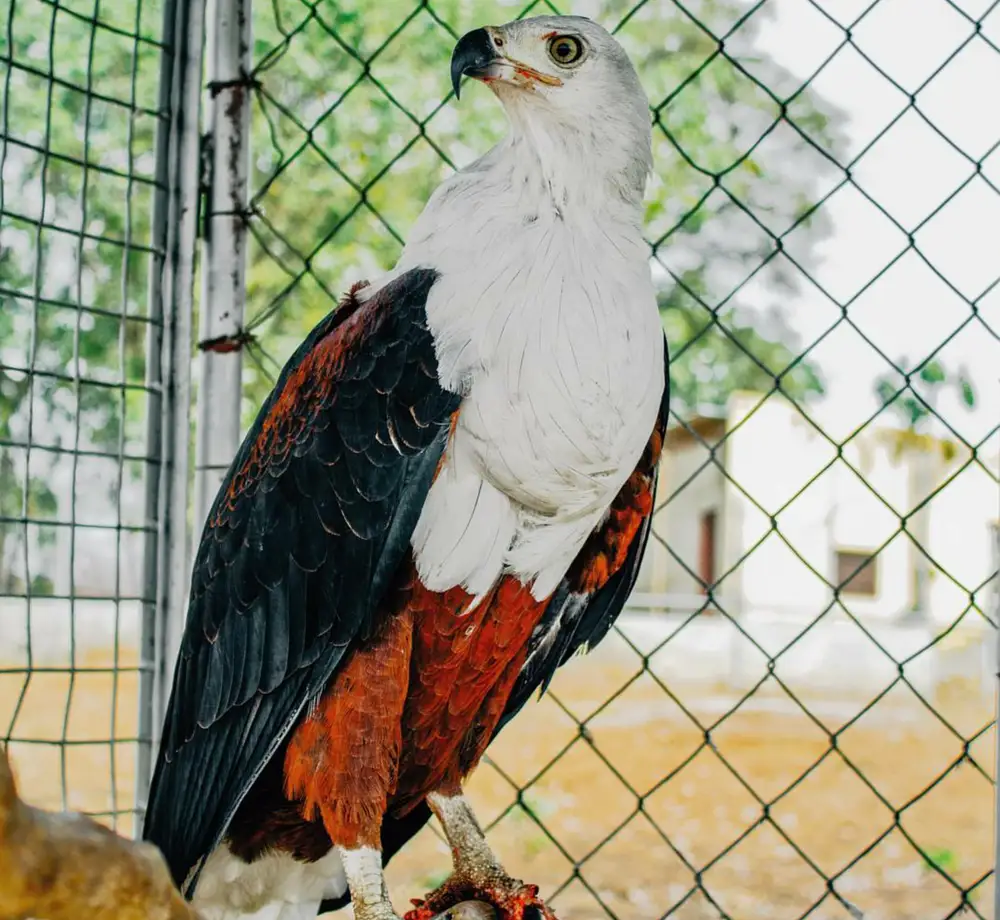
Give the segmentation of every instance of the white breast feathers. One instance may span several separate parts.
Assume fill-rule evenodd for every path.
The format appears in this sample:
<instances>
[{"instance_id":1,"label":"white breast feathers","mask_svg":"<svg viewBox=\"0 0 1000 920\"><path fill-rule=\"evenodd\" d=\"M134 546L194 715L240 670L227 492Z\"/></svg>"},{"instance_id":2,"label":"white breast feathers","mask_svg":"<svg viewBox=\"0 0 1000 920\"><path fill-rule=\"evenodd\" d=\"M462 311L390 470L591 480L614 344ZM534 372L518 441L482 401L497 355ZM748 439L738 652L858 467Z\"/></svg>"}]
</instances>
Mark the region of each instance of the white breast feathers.
<instances>
[{"instance_id":1,"label":"white breast feathers","mask_svg":"<svg viewBox=\"0 0 1000 920\"><path fill-rule=\"evenodd\" d=\"M444 386L465 395L443 468L431 489L412 541L420 577L432 591L463 585L472 595L484 594L505 570L530 583L539 600L552 592L636 464L651 434L663 389L663 338L638 214L631 204L556 192L535 162L511 144L503 145L441 187L428 204L393 275L419 265L435 267L440 274L426 305Z\"/></svg>"}]
</instances>

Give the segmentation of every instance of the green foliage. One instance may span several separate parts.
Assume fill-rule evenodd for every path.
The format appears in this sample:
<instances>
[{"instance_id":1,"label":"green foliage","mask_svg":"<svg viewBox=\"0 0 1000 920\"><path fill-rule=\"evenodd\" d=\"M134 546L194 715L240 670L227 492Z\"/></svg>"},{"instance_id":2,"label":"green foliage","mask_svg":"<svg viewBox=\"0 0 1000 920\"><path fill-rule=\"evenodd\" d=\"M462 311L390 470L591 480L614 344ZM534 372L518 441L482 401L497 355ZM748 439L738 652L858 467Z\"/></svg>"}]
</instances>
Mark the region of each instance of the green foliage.
<instances>
[{"instance_id":1,"label":"green foliage","mask_svg":"<svg viewBox=\"0 0 1000 920\"><path fill-rule=\"evenodd\" d=\"M960 865L957 856L950 848L936 847L923 852L925 870L932 872L937 870L952 878Z\"/></svg>"},{"instance_id":2,"label":"green foliage","mask_svg":"<svg viewBox=\"0 0 1000 920\"><path fill-rule=\"evenodd\" d=\"M2 148L3 185L0 236L0 517L64 515L48 482L57 462L26 461L24 443L140 453L145 396L135 385L143 383L152 195L151 184L158 97L159 48L121 33L159 34L160 0L101 0L98 17L119 31L92 26L93 4L83 1L7 0L10 63L0 64L8 140ZM257 331L264 349L280 363L350 283L390 266L425 200L447 172L484 152L506 130L503 112L486 91L475 85L459 105L449 95L448 62L456 36L479 24L511 20L523 6L497 0L385 0L255 3L254 53L260 90L255 97L250 185L253 211L247 317L268 317ZM726 58L718 43L751 7L747 0L693 0L688 6L703 28L677 5L593 0L573 8L614 28L635 61L653 105L656 168L646 215L664 319L674 353L675 408L681 415L720 404L737 388L770 389L774 377L796 399L822 391L818 372L807 362L793 363L796 345L778 309L762 314L739 300L738 287L766 261L767 288L779 295L791 289L795 273L786 257L776 253L773 235L794 235L796 258L805 263L826 225L810 210L820 195L824 161L781 117L783 110L821 149L838 153L837 114L754 48L755 34L766 22L766 7L726 37ZM253 412L270 386L269 373L246 361L246 413ZM0 524L0 570L25 530ZM780 96L773 99L741 67ZM30 367L52 375L28 377Z\"/></svg>"},{"instance_id":3,"label":"green foliage","mask_svg":"<svg viewBox=\"0 0 1000 920\"><path fill-rule=\"evenodd\" d=\"M675 411L711 414L723 408L734 389L767 392L777 386L788 395L798 399L823 392L823 382L817 368L807 360L797 360L794 335L787 327L781 313L773 310L769 316L747 315L736 306L719 312L717 320L707 309L686 302L685 297L666 294L660 301L668 342L683 344L673 350L671 373L672 397Z\"/></svg>"},{"instance_id":4,"label":"green foliage","mask_svg":"<svg viewBox=\"0 0 1000 920\"><path fill-rule=\"evenodd\" d=\"M560 803L547 796L535 787L524 791L520 798L520 809L528 816L540 820L551 815L557 811Z\"/></svg>"},{"instance_id":5,"label":"green foliage","mask_svg":"<svg viewBox=\"0 0 1000 920\"><path fill-rule=\"evenodd\" d=\"M489 0L442 0L423 8L405 0L377 4L347 0L280 11L266 3L256 6L254 32L261 92L253 129L252 201L262 216L255 220L248 285L250 313L270 316L260 331L263 347L281 362L352 281L376 274L394 262L411 223L452 164L460 166L486 150L506 129L502 110L484 89L472 85L461 103L442 104L448 93L448 63L455 36L478 24L509 21L523 7ZM828 230L820 212L812 212L829 165L781 116L782 106L719 50L719 42L706 28L724 35L750 7L744 0L703 0L688 5L706 29L673 4L635 4L630 0L603 0L573 8L613 28L634 60L653 107L656 174L648 191L646 219L665 324L674 353L674 408L682 415L723 405L733 389L771 390L776 378L793 399L823 392L818 371L806 360L794 364L796 344L779 309L751 310L732 293L767 260L768 287L779 295L793 289L797 273L787 257L777 254L774 235L793 235L797 260L809 264L812 246ZM764 10L750 17L726 42L726 52L782 99L800 131L833 157L840 151L839 115L789 75L754 48L755 35L768 19ZM267 374L248 364L246 413L252 413L270 386Z\"/></svg>"},{"instance_id":6,"label":"green foliage","mask_svg":"<svg viewBox=\"0 0 1000 920\"><path fill-rule=\"evenodd\" d=\"M925 421L932 416L938 396L949 388L954 389L962 403L971 410L976 404L976 395L973 385L964 368L960 367L957 371L950 371L937 359L925 362L904 380L898 372L890 371L878 377L874 383L875 392L883 407L889 407L909 431L918 432ZM895 361L897 368L909 367L908 359L904 356Z\"/></svg>"}]
</instances>

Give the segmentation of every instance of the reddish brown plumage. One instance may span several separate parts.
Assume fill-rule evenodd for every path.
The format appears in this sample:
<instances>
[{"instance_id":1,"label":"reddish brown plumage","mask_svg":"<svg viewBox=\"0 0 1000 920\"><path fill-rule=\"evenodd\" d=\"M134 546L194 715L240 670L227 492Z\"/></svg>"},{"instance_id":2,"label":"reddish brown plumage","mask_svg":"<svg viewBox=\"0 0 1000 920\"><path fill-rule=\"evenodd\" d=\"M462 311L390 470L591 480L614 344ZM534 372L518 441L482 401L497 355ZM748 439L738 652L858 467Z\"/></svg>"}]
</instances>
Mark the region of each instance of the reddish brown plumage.
<instances>
[{"instance_id":1,"label":"reddish brown plumage","mask_svg":"<svg viewBox=\"0 0 1000 920\"><path fill-rule=\"evenodd\" d=\"M285 796L300 803L301 814L308 822L320 818L333 842L346 846L378 846L381 823L390 797L395 790L402 743L401 719L407 694L412 643L413 612L405 604L391 616L383 617L379 633L353 651L318 703L292 735L284 756Z\"/></svg>"},{"instance_id":2,"label":"reddish brown plumage","mask_svg":"<svg viewBox=\"0 0 1000 920\"><path fill-rule=\"evenodd\" d=\"M652 479L636 470L613 502L606 525L591 536L571 569L570 578L575 590L585 593L593 593L605 584L624 562L631 544L646 517L652 512Z\"/></svg>"},{"instance_id":3,"label":"reddish brown plumage","mask_svg":"<svg viewBox=\"0 0 1000 920\"><path fill-rule=\"evenodd\" d=\"M272 787L270 808L253 799L257 815L271 813L264 826L245 827L241 814L233 824L237 851L250 857L259 852L265 839L304 858L318 859L329 847L329 840L343 846L376 845L385 811L403 815L433 791L454 788L479 761L500 718L525 656L527 639L544 608L517 579L506 578L470 612L464 613L473 598L459 587L441 594L425 589L411 566L406 581L393 593L394 603L383 613L381 630L368 642L354 650L312 712L293 732L283 757L284 787L279 801ZM289 804L293 802L299 823L322 824L329 838L320 853L315 836L289 821Z\"/></svg>"},{"instance_id":4,"label":"reddish brown plumage","mask_svg":"<svg viewBox=\"0 0 1000 920\"><path fill-rule=\"evenodd\" d=\"M501 715L525 655L527 641L544 608L516 578L506 577L473 609L465 613L474 598L459 587L439 595L424 588L414 572L410 580L408 601L415 624L410 688L403 717L403 754L399 786L391 806L393 813L404 814L435 789L454 789L478 762Z\"/></svg>"},{"instance_id":5,"label":"reddish brown plumage","mask_svg":"<svg viewBox=\"0 0 1000 920\"><path fill-rule=\"evenodd\" d=\"M654 430L637 467L614 499L605 525L591 535L570 570L569 577L574 590L584 593L592 593L600 589L623 565L631 545L644 521L652 513L653 505L654 471L662 449L662 433L658 425Z\"/></svg>"},{"instance_id":6,"label":"reddish brown plumage","mask_svg":"<svg viewBox=\"0 0 1000 920\"><path fill-rule=\"evenodd\" d=\"M272 762L281 764L281 776L270 766L245 801L231 827L231 848L249 860L268 846L290 851L299 858L315 860L332 846L377 845L384 814L404 815L433 791L454 792L480 760L505 709L527 654L528 641L545 608L518 579L506 576L470 611L472 597L460 587L439 594L423 587L410 560L379 615L379 627L373 637L350 652L313 711L294 731L282 754ZM654 469L663 443L659 427L653 434L634 473L616 496L604 525L590 537L568 574L573 591L597 592L622 565L653 504Z\"/></svg>"}]
</instances>

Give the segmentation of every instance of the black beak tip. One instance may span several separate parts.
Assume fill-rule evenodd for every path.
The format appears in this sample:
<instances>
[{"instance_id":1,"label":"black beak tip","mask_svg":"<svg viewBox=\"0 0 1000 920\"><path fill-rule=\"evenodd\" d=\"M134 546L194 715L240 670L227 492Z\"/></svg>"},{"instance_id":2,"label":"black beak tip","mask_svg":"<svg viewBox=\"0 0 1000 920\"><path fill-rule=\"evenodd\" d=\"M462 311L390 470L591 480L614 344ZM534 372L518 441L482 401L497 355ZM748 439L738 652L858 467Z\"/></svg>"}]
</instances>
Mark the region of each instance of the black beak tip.
<instances>
[{"instance_id":1,"label":"black beak tip","mask_svg":"<svg viewBox=\"0 0 1000 920\"><path fill-rule=\"evenodd\" d=\"M451 60L451 79L456 98L460 98L460 86L462 77L466 75L475 77L486 75L489 67L497 58L492 39L486 29L480 28L465 34L456 44Z\"/></svg>"}]
</instances>

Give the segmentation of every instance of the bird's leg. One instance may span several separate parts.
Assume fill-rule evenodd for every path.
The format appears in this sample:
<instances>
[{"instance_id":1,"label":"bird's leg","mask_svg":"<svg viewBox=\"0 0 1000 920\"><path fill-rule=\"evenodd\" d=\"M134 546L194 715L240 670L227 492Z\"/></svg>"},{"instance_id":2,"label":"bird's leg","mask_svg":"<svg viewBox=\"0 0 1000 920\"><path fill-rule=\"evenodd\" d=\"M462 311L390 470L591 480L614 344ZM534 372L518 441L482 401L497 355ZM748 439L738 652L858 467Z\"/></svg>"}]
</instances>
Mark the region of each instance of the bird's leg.
<instances>
[{"instance_id":1,"label":"bird's leg","mask_svg":"<svg viewBox=\"0 0 1000 920\"><path fill-rule=\"evenodd\" d=\"M383 872L381 851L371 847L346 848L340 847L339 851L350 891L355 920L399 920L391 905ZM475 901L466 901L453 904L433 916L433 920L495 920L496 914L488 904Z\"/></svg>"},{"instance_id":2,"label":"bird's leg","mask_svg":"<svg viewBox=\"0 0 1000 920\"><path fill-rule=\"evenodd\" d=\"M353 841L352 845L339 844L337 848L348 884L355 920L401 920L392 907L383 870L382 852L376 845L363 843L364 840L377 840L380 835L378 826L373 824ZM467 899L459 897L422 916L421 920L497 920L497 913L493 908L489 899L484 900ZM331 826L338 833L343 834L344 828L331 822Z\"/></svg>"},{"instance_id":3,"label":"bird's leg","mask_svg":"<svg viewBox=\"0 0 1000 920\"><path fill-rule=\"evenodd\" d=\"M391 905L383 872L382 855L378 849L363 846L355 848L338 847L350 893L354 914L356 920L400 920Z\"/></svg>"},{"instance_id":4,"label":"bird's leg","mask_svg":"<svg viewBox=\"0 0 1000 920\"><path fill-rule=\"evenodd\" d=\"M460 791L453 794L433 793L428 796L428 803L442 825L453 854L454 873L441 887L421 901L413 901L417 908L406 915L406 920L428 920L452 905L470 899L489 902L499 910L500 920L523 920L527 909L534 908L544 920L556 920L555 916L538 896L538 887L513 878L506 872L488 844L484 834L465 796Z\"/></svg>"}]
</instances>

